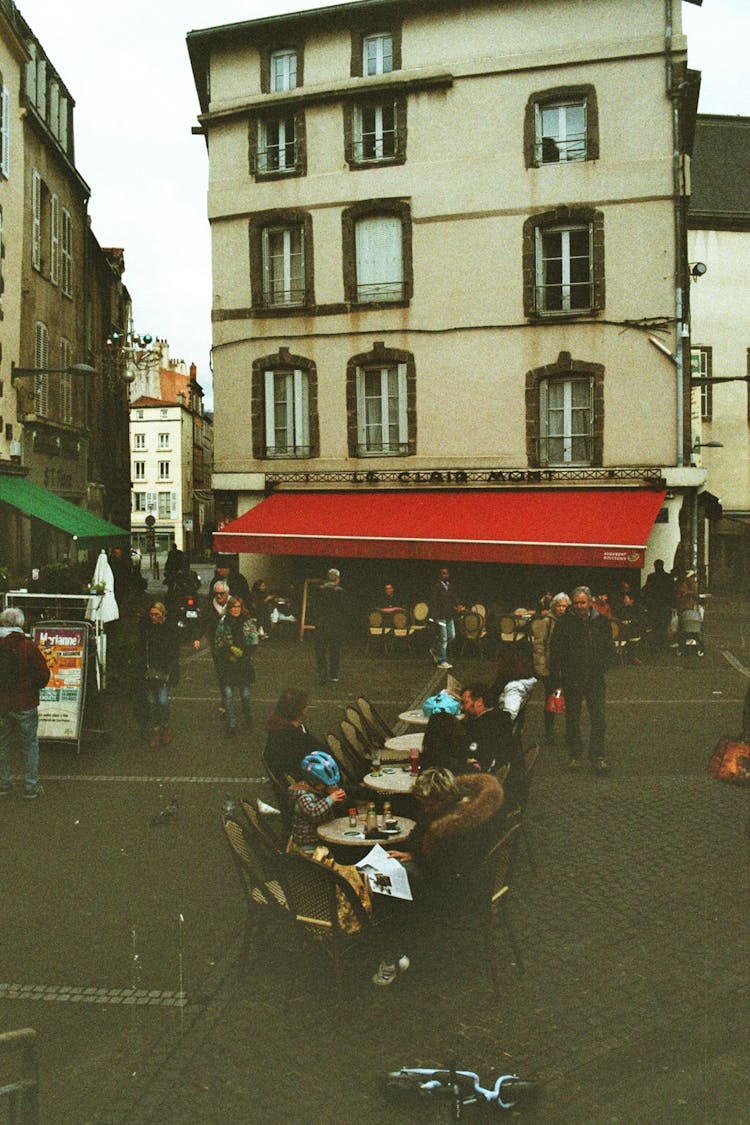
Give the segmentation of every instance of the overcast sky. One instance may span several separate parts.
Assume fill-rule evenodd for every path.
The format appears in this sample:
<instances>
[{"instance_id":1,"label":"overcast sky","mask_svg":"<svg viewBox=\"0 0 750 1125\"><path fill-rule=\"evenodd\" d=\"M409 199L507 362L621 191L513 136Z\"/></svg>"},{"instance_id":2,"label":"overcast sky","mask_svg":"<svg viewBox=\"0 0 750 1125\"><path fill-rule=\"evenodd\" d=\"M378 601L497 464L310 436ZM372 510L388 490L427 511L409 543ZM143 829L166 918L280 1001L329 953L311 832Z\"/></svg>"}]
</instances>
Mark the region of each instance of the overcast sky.
<instances>
[{"instance_id":1,"label":"overcast sky","mask_svg":"<svg viewBox=\"0 0 750 1125\"><path fill-rule=\"evenodd\" d=\"M17 0L20 8L76 102L75 119L76 164L93 192L89 206L94 232L102 245L125 248L126 282L132 298L136 331L169 339L171 356L195 363L210 406L211 393L209 362L211 289L209 232L206 216L207 157L203 139L190 134L199 110L184 38L189 30L328 5L337 0L210 0L132 0L120 5L108 0ZM750 115L750 93L746 57L750 34L750 0L704 0L703 7L682 3L691 67L703 71L700 112Z\"/></svg>"}]
</instances>

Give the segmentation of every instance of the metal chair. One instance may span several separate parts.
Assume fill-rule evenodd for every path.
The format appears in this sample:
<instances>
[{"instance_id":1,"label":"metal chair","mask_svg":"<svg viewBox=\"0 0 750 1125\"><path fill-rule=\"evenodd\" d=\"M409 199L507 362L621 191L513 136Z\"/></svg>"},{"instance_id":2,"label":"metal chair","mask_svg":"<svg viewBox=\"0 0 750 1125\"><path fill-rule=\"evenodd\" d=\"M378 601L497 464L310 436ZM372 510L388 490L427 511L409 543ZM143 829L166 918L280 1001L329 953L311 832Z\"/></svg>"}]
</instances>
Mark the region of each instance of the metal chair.
<instances>
[{"instance_id":1,"label":"metal chair","mask_svg":"<svg viewBox=\"0 0 750 1125\"><path fill-rule=\"evenodd\" d=\"M473 646L476 650L478 655L482 656L483 643L486 633L483 615L469 610L460 621L460 632L462 637L461 654L462 656L468 646Z\"/></svg>"},{"instance_id":2,"label":"metal chair","mask_svg":"<svg viewBox=\"0 0 750 1125\"><path fill-rule=\"evenodd\" d=\"M408 629L408 639L409 647L412 647L414 639L422 633L426 633L429 629L430 624L429 619L429 605L425 602L421 601L414 604L411 610L411 617Z\"/></svg>"},{"instance_id":3,"label":"metal chair","mask_svg":"<svg viewBox=\"0 0 750 1125\"><path fill-rule=\"evenodd\" d=\"M367 770L363 770L359 757L352 753L347 745L346 747L341 739L330 733L326 735L328 751L338 764L342 780L345 787L358 786Z\"/></svg>"},{"instance_id":4,"label":"metal chair","mask_svg":"<svg viewBox=\"0 0 750 1125\"><path fill-rule=\"evenodd\" d=\"M344 718L340 725L340 733L342 745L349 751L354 761L359 763L362 772L360 780L371 768L367 744L354 725Z\"/></svg>"},{"instance_id":5,"label":"metal chair","mask_svg":"<svg viewBox=\"0 0 750 1125\"><path fill-rule=\"evenodd\" d=\"M397 610L391 616L391 625L389 634L387 639L389 651L393 651L395 646L399 644L403 647L407 647L410 639L409 622L407 614L401 610Z\"/></svg>"},{"instance_id":6,"label":"metal chair","mask_svg":"<svg viewBox=\"0 0 750 1125\"><path fill-rule=\"evenodd\" d=\"M281 884L276 880L267 878L246 830L236 821L230 818L223 818L222 827L243 887L247 908L243 951L247 953L254 935L258 928L274 918L289 920L287 899Z\"/></svg>"},{"instance_id":7,"label":"metal chair","mask_svg":"<svg viewBox=\"0 0 750 1125\"><path fill-rule=\"evenodd\" d=\"M378 610L372 610L368 616L368 633L366 650L368 654L372 652L374 645L378 643L382 646L384 651L387 649L387 640L389 632L389 628L386 624L383 614Z\"/></svg>"},{"instance_id":8,"label":"metal chair","mask_svg":"<svg viewBox=\"0 0 750 1125\"><path fill-rule=\"evenodd\" d=\"M352 724L360 734L369 752L374 747L382 747L385 741L381 734L368 724L359 708L355 705L349 705L345 710L344 715L346 720Z\"/></svg>"},{"instance_id":9,"label":"metal chair","mask_svg":"<svg viewBox=\"0 0 750 1125\"><path fill-rule=\"evenodd\" d=\"M479 916L482 923L487 957L495 991L499 992L499 985L495 953L493 948L492 931L494 918L498 915L504 927L520 973L525 972L525 967L508 911L508 901L514 854L518 843L521 824L517 822L511 826L491 849L482 863L487 880L488 893Z\"/></svg>"},{"instance_id":10,"label":"metal chair","mask_svg":"<svg viewBox=\"0 0 750 1125\"><path fill-rule=\"evenodd\" d=\"M371 729L376 730L383 740L392 737L394 732L382 715L366 697L358 697L355 702L366 723Z\"/></svg>"}]
</instances>

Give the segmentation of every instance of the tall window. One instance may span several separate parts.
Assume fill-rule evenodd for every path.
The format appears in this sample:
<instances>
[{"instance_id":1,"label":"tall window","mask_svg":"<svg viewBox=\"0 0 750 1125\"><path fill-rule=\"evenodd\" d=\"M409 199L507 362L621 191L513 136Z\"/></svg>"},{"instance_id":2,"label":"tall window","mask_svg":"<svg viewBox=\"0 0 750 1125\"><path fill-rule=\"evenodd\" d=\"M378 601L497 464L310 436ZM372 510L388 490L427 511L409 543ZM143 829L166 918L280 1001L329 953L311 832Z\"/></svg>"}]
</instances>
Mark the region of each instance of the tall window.
<instances>
[{"instance_id":1,"label":"tall window","mask_svg":"<svg viewBox=\"0 0 750 1125\"><path fill-rule=\"evenodd\" d=\"M310 443L310 422L309 381L307 372L297 369L292 371L266 370L264 377L265 421L265 456L309 457L311 452Z\"/></svg>"},{"instance_id":2,"label":"tall window","mask_svg":"<svg viewBox=\"0 0 750 1125\"><path fill-rule=\"evenodd\" d=\"M593 414L593 390L591 377L545 380L540 385L541 457L542 465L590 465L592 460Z\"/></svg>"},{"instance_id":3,"label":"tall window","mask_svg":"<svg viewBox=\"0 0 750 1125\"><path fill-rule=\"evenodd\" d=\"M524 223L523 263L524 267L524 303L527 316L551 314L575 315L600 310L604 308L604 236L603 213L589 208L560 207L555 211L535 216Z\"/></svg>"},{"instance_id":4,"label":"tall window","mask_svg":"<svg viewBox=\"0 0 750 1125\"><path fill-rule=\"evenodd\" d=\"M47 416L49 407L49 377L47 370L49 366L48 333L47 325L38 320L35 325L35 344L34 367L40 369L46 369L35 375L34 402L36 415Z\"/></svg>"},{"instance_id":5,"label":"tall window","mask_svg":"<svg viewBox=\"0 0 750 1125\"><path fill-rule=\"evenodd\" d=\"M382 32L365 36L363 40L362 69L364 77L389 73L393 70L393 40L390 32Z\"/></svg>"},{"instance_id":6,"label":"tall window","mask_svg":"<svg viewBox=\"0 0 750 1125\"><path fill-rule=\"evenodd\" d=\"M170 436L169 432L160 432L158 435L158 448L163 450L170 448Z\"/></svg>"},{"instance_id":7,"label":"tall window","mask_svg":"<svg viewBox=\"0 0 750 1125\"><path fill-rule=\"evenodd\" d=\"M171 478L170 469L170 461L166 460L160 460L158 463L158 480L168 480Z\"/></svg>"},{"instance_id":8,"label":"tall window","mask_svg":"<svg viewBox=\"0 0 750 1125\"><path fill-rule=\"evenodd\" d=\"M406 364L399 364L381 368L360 368L357 372L357 410L358 456L374 455L396 455L408 451Z\"/></svg>"},{"instance_id":9,"label":"tall window","mask_svg":"<svg viewBox=\"0 0 750 1125\"><path fill-rule=\"evenodd\" d=\"M542 164L585 160L587 155L586 137L586 103L584 98L559 103L537 104L536 108L535 155L537 164Z\"/></svg>"},{"instance_id":10,"label":"tall window","mask_svg":"<svg viewBox=\"0 0 750 1125\"><path fill-rule=\"evenodd\" d=\"M136 450L145 450L146 446L146 438L145 433L134 433L133 438L133 448Z\"/></svg>"},{"instance_id":11,"label":"tall window","mask_svg":"<svg viewBox=\"0 0 750 1125\"><path fill-rule=\"evenodd\" d=\"M269 83L271 92L280 92L295 89L297 85L297 51L287 49L272 52L270 56L270 68Z\"/></svg>"},{"instance_id":12,"label":"tall window","mask_svg":"<svg viewBox=\"0 0 750 1125\"><path fill-rule=\"evenodd\" d=\"M294 114L276 119L261 120L257 122L257 145L256 172L261 173L295 171L297 164L296 124Z\"/></svg>"},{"instance_id":13,"label":"tall window","mask_svg":"<svg viewBox=\"0 0 750 1125\"><path fill-rule=\"evenodd\" d=\"M61 218L61 287L64 294L68 296L72 296L72 222L71 215L66 209L62 207Z\"/></svg>"},{"instance_id":14,"label":"tall window","mask_svg":"<svg viewBox=\"0 0 750 1125\"><path fill-rule=\"evenodd\" d=\"M55 194L50 195L50 281L55 284L58 284L59 255L59 244L60 210L59 197Z\"/></svg>"},{"instance_id":15,"label":"tall window","mask_svg":"<svg viewBox=\"0 0 750 1125\"><path fill-rule=\"evenodd\" d=\"M69 340L61 337L60 346L60 361L61 373L59 377L60 401L60 413L62 421L69 424L73 422L73 391L72 384L73 376L69 369L71 365L71 345Z\"/></svg>"},{"instance_id":16,"label":"tall window","mask_svg":"<svg viewBox=\"0 0 750 1125\"><path fill-rule=\"evenodd\" d=\"M695 378L708 379L712 378L712 347L694 346L691 350L691 373ZM700 402L701 420L706 421L712 420L712 393L713 389L710 383L704 382L700 384Z\"/></svg>"},{"instance_id":17,"label":"tall window","mask_svg":"<svg viewBox=\"0 0 750 1125\"><path fill-rule=\"evenodd\" d=\"M392 102L381 104L367 104L355 107L353 113L353 155L356 162L374 162L392 158L396 152L397 127L396 122L396 105Z\"/></svg>"},{"instance_id":18,"label":"tall window","mask_svg":"<svg viewBox=\"0 0 750 1125\"><path fill-rule=\"evenodd\" d=\"M32 235L31 242L32 264L36 269L41 269L41 229L42 185L41 174L34 168L32 174Z\"/></svg>"},{"instance_id":19,"label":"tall window","mask_svg":"<svg viewBox=\"0 0 750 1125\"><path fill-rule=\"evenodd\" d=\"M146 470L145 461L139 460L135 460L133 463L133 476L134 480L142 481L146 479Z\"/></svg>"},{"instance_id":20,"label":"tall window","mask_svg":"<svg viewBox=\"0 0 750 1125\"><path fill-rule=\"evenodd\" d=\"M173 511L177 509L173 502L175 498L175 494L171 492L158 492L158 509L157 513L159 518L166 519L171 518Z\"/></svg>"},{"instance_id":21,"label":"tall window","mask_svg":"<svg viewBox=\"0 0 750 1125\"><path fill-rule=\"evenodd\" d=\"M0 88L0 173L8 179L10 168L10 125L9 102L9 89L3 84Z\"/></svg>"},{"instance_id":22,"label":"tall window","mask_svg":"<svg viewBox=\"0 0 750 1125\"><path fill-rule=\"evenodd\" d=\"M303 231L301 225L292 227L268 227L263 230L262 240L263 270L263 296L266 305L274 307L303 304L305 295L305 272Z\"/></svg>"},{"instance_id":23,"label":"tall window","mask_svg":"<svg viewBox=\"0 0 750 1125\"><path fill-rule=\"evenodd\" d=\"M389 215L374 215L361 218L355 223L355 241L357 292L357 300L361 302L401 300L403 296L403 262L402 223L400 217Z\"/></svg>"},{"instance_id":24,"label":"tall window","mask_svg":"<svg viewBox=\"0 0 750 1125\"><path fill-rule=\"evenodd\" d=\"M134 491L132 494L133 502L133 512L146 512L146 493Z\"/></svg>"}]
</instances>

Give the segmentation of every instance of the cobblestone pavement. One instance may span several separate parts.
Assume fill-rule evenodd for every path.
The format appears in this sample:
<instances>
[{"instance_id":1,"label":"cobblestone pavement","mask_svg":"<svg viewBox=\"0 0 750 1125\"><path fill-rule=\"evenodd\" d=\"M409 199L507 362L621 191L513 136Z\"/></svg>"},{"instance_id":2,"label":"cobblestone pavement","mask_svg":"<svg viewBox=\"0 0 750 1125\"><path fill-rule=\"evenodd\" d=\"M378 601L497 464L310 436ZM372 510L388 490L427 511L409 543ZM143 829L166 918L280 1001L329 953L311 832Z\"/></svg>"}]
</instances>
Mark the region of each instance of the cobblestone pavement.
<instances>
[{"instance_id":1,"label":"cobblestone pavement","mask_svg":"<svg viewBox=\"0 0 750 1125\"><path fill-rule=\"evenodd\" d=\"M470 922L448 934L432 933L413 950L411 970L390 989L376 990L368 982L378 958L377 943L356 953L346 965L345 1004L338 1007L327 961L314 949L302 955L279 933L240 957L243 913L236 873L218 841L218 810L224 790L269 795L260 779L258 730L243 756L204 735L212 704L205 660L187 664L178 731L195 750L174 750L156 766L144 752L86 758L72 767L82 786L95 773L122 787L180 785L193 794L189 836L181 828L182 861L193 865L197 909L208 932L195 940L202 950L223 947L180 1011L166 1005L176 981L153 976L154 1007L89 1003L89 1022L49 1024L48 1035L65 1026L76 1064L68 1075L47 1074L46 1082L59 1089L57 1107L47 1098L44 1121L117 1125L205 1125L228 1121L311 1125L371 1119L389 1125L449 1120L427 1101L397 1107L384 1100L379 1079L400 1064L445 1064L451 1056L488 1079L508 1070L541 1080L538 1101L519 1116L546 1125L732 1124L749 1121L746 952L750 902L747 836L748 792L707 779L706 759L718 736L736 731L749 670L747 606L715 600L707 620L708 650L705 660L682 664L672 652L649 656L640 668L613 668L608 681L608 745L614 773L607 779L567 773L562 748L543 749L525 822L533 860L520 848L509 907L527 968L520 974L501 931L497 934L502 994L494 998L478 937ZM330 685L313 702L310 725L319 732L334 728L347 701L364 690L390 717L437 683L429 662L410 657L379 661L356 650L348 653L340 685ZM267 643L258 658L257 711L268 711L280 682L314 682L310 648L291 639ZM103 1030L90 1022L97 1010L113 1022L88 1075L87 1109L77 1117L71 1092L88 1059L78 1042ZM11 1005L23 1017L9 1026L36 1025L30 1001L6 999L0 991L3 1028ZM490 662L456 659L456 673L464 680L489 675ZM176 836L150 836L151 863L173 853ZM531 700L526 741L542 731L541 700ZM29 983L29 968L19 953L6 980ZM128 989L106 964L93 984ZM68 1002L43 1005L48 1021L70 1015ZM126 1074L110 1061L128 1043ZM158 910L157 889L136 891ZM140 1021L129 1038L125 1017ZM123 712L114 701L110 720Z\"/></svg>"}]
</instances>

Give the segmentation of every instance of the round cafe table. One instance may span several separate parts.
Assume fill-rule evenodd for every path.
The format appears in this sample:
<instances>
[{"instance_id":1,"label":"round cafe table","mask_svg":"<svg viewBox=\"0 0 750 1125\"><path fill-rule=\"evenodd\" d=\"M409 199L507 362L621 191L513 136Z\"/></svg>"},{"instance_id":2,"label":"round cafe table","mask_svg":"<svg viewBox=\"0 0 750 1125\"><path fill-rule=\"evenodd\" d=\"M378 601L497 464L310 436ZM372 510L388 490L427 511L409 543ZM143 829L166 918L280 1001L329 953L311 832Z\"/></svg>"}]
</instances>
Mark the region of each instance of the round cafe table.
<instances>
[{"instance_id":1,"label":"round cafe table","mask_svg":"<svg viewBox=\"0 0 750 1125\"><path fill-rule=\"evenodd\" d=\"M413 726L422 727L426 727L430 718L425 715L421 708L416 708L401 712L398 717L400 721ZM462 712L456 716L459 720L463 720L464 716Z\"/></svg>"},{"instance_id":2,"label":"round cafe table","mask_svg":"<svg viewBox=\"0 0 750 1125\"><path fill-rule=\"evenodd\" d=\"M376 774L371 772L365 775L362 780L362 784L373 791L385 794L407 794L411 792L417 775L413 775L409 769L405 770L401 767L386 767Z\"/></svg>"},{"instance_id":3,"label":"round cafe table","mask_svg":"<svg viewBox=\"0 0 750 1125\"><path fill-rule=\"evenodd\" d=\"M402 816L396 817L399 828L398 832L389 834L381 838L369 839L364 835L364 824L360 818L356 829L350 826L348 816L335 819L322 824L317 827L317 835L324 843L340 846L364 847L368 848L379 842L386 850L395 843L402 843L408 839L417 823L412 819Z\"/></svg>"},{"instance_id":4,"label":"round cafe table","mask_svg":"<svg viewBox=\"0 0 750 1125\"><path fill-rule=\"evenodd\" d=\"M411 750L415 747L421 752L424 733L420 731L396 736L386 739L381 755L381 760L385 762L407 760L410 756Z\"/></svg>"}]
</instances>

